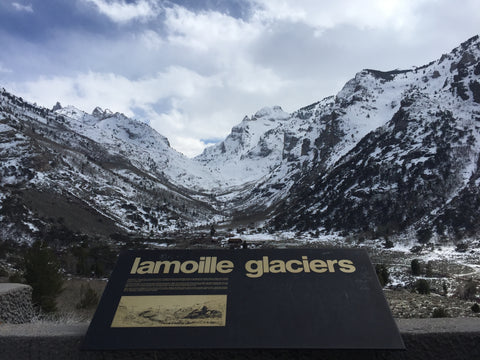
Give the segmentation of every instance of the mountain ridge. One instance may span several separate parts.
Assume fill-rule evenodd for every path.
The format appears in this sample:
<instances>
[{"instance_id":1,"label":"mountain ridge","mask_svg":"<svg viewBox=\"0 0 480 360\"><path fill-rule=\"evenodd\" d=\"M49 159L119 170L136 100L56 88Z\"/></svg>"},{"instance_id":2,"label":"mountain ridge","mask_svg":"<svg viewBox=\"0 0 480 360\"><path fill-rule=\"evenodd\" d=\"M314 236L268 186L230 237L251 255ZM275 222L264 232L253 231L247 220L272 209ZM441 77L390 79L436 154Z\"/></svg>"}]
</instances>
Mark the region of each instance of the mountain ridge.
<instances>
[{"instance_id":1,"label":"mountain ridge","mask_svg":"<svg viewBox=\"0 0 480 360\"><path fill-rule=\"evenodd\" d=\"M440 226L429 224L439 224L444 202L451 202L477 172L479 128L479 108L475 90L478 83L480 46L477 35L437 61L410 71L396 71L392 73L373 73L367 70L358 74L380 78L386 83L393 82L399 77L419 77L403 93L394 115L382 126L362 139L355 148L344 156L331 172L320 171L304 184L293 190L292 202L298 215L288 216L285 211L274 221L278 227L289 226L306 229L325 226L326 230L353 230L371 235L388 234L413 228L419 230L426 229L440 237L460 238L474 235L479 229L474 230L470 220L470 231L462 230L460 225L446 230ZM407 180L407 185L401 191L391 178L400 178L401 183ZM361 88L356 86L349 98L355 101ZM447 189L453 199L440 199ZM405 160L398 166L391 162L399 158ZM415 206L407 206L402 199L409 199ZM470 217L478 211L472 207L468 211ZM383 182L389 186L384 190L378 189ZM382 144L382 138L389 138L389 143ZM353 179L363 180L363 187ZM357 200L350 196L356 190ZM422 191L423 186L429 186L430 190ZM395 150L403 146L403 153ZM312 224L305 224L306 218ZM310 192L308 183L313 187ZM347 181L348 185L340 186Z\"/></svg>"},{"instance_id":2,"label":"mountain ridge","mask_svg":"<svg viewBox=\"0 0 480 360\"><path fill-rule=\"evenodd\" d=\"M480 233L480 227L475 220L479 205L480 101L480 37L475 36L427 65L405 70L382 71L367 69L358 72L338 93L288 114L280 106L266 107L243 119L224 140L190 160L170 147L169 140L146 124L97 106L90 115L75 108L58 104L51 110L30 104L3 89L0 95L0 155L2 162L0 173L0 222L4 223L3 238L13 238L18 229L22 229L20 238L28 240L53 224L60 226L57 213L52 207L40 206L33 199L43 192L72 207L71 211L89 212L92 219L101 218L105 227L103 236L117 232L152 236L189 227L206 226L213 223L226 224L237 219L265 224L271 229L353 233L368 236L381 236L414 231L426 231L438 237L460 239ZM69 215L63 225L81 232L94 232L91 225L74 227L75 216Z\"/></svg>"}]
</instances>

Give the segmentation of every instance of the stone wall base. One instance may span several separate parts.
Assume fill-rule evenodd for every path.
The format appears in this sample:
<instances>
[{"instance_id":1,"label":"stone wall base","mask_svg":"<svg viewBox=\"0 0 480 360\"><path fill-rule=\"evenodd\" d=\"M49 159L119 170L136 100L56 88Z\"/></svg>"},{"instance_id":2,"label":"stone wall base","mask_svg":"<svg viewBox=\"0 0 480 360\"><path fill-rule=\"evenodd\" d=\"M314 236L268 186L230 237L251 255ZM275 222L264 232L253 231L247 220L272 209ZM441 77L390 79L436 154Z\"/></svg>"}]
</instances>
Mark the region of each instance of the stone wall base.
<instances>
[{"instance_id":1,"label":"stone wall base","mask_svg":"<svg viewBox=\"0 0 480 360\"><path fill-rule=\"evenodd\" d=\"M108 359L136 359L173 360L182 359L189 360L218 359L241 360L254 359L271 360L312 359L338 359L342 360L363 359L409 360L418 359L453 360L457 359L468 360L480 360L480 318L446 318L444 319L400 319L397 323L405 343L407 350L394 352L380 351L366 351L280 350L192 350L122 351L83 351L79 350L89 324L64 325L43 323L25 324L20 325L6 324L0 325L0 359L73 359L85 360Z\"/></svg>"},{"instance_id":2,"label":"stone wall base","mask_svg":"<svg viewBox=\"0 0 480 360\"><path fill-rule=\"evenodd\" d=\"M32 288L28 285L12 283L0 283L0 323L5 323L18 324L27 323L31 321L34 315L34 311L32 303Z\"/></svg>"}]
</instances>

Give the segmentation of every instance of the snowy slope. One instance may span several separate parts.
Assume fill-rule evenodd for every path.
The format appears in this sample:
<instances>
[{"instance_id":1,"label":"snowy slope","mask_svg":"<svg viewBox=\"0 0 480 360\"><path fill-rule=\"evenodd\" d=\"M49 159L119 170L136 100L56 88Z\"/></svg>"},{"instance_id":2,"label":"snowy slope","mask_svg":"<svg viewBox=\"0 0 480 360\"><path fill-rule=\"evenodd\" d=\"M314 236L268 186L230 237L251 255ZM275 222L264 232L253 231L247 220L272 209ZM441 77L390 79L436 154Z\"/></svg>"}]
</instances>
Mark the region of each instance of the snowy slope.
<instances>
[{"instance_id":1,"label":"snowy slope","mask_svg":"<svg viewBox=\"0 0 480 360\"><path fill-rule=\"evenodd\" d=\"M144 123L98 107L90 114L70 106L63 108L58 104L53 111L32 105L4 90L0 96L0 155L2 162L0 175L1 196L0 221L13 221L15 212L22 215L25 229L39 228L53 210L43 209L45 216L34 221L36 209L27 203L24 191L53 193L103 216L104 221L121 229L145 234L162 230L232 219L271 220L272 227L305 230L317 229L374 233L425 229L442 236L466 236L480 232L475 220L478 214L480 173L478 168L480 148L480 39L474 37L432 63L416 68L386 72L367 69L356 74L336 96L329 97L289 114L277 106L264 108L242 120L225 140L193 159L187 158L170 147L168 140Z\"/></svg>"},{"instance_id":2,"label":"snowy slope","mask_svg":"<svg viewBox=\"0 0 480 360\"><path fill-rule=\"evenodd\" d=\"M202 224L215 219L216 213L211 206L196 199L196 194L177 186L161 175L158 167L175 159L170 153L182 158L179 154L170 149L167 140L146 125L127 118L123 115L97 111L92 116L71 107L53 111L30 104L4 90L0 94L0 192L2 196L0 202L1 235L3 239L30 239L54 226L84 233L100 233L104 236L118 232L133 232L137 234L155 234L160 231L171 230L190 224Z\"/></svg>"},{"instance_id":3,"label":"snowy slope","mask_svg":"<svg viewBox=\"0 0 480 360\"><path fill-rule=\"evenodd\" d=\"M471 185L478 176L480 122L480 40L476 37L471 39L438 60L423 67L410 70L385 73L369 70L361 71L339 94L335 102L341 106L343 113L338 118L345 136L353 139L350 146L345 138L339 152L331 158L330 168L323 166L318 167L293 189L293 195L282 205L282 209L274 222L278 226L291 226L305 229L323 227L327 229L345 229L373 233L377 232L388 233L403 231L409 227L424 229L442 236L456 232L464 236L468 225L470 233L478 231L469 219L458 219L457 225L443 226L446 209L461 193L464 199L468 192L475 198L477 192L476 187ZM368 133L371 119L376 130ZM478 213L472 205L468 211ZM462 225L463 230L457 227L464 221L469 222ZM356 143L355 136L359 136L361 140Z\"/></svg>"},{"instance_id":4,"label":"snowy slope","mask_svg":"<svg viewBox=\"0 0 480 360\"><path fill-rule=\"evenodd\" d=\"M246 116L240 124L232 128L231 134L222 142L206 149L202 154L196 157L195 161L200 163L212 170L217 177L222 179L225 186L236 186L253 181L257 181L272 171L273 167L282 160L283 140L280 135L282 134L283 122L289 119L290 115L277 106L270 108L263 108L250 118Z\"/></svg>"},{"instance_id":5,"label":"snowy slope","mask_svg":"<svg viewBox=\"0 0 480 360\"><path fill-rule=\"evenodd\" d=\"M192 162L187 158L170 147L168 139L158 133L146 124L127 117L123 114L110 112L97 107L91 115L72 107L67 107L56 110L57 115L62 115L65 120L64 124L74 131L98 143L102 143L110 151L129 158L132 163L146 171L153 176L167 179L179 186L190 188L201 189L205 187L211 187L215 181L208 170L203 167Z\"/></svg>"}]
</instances>

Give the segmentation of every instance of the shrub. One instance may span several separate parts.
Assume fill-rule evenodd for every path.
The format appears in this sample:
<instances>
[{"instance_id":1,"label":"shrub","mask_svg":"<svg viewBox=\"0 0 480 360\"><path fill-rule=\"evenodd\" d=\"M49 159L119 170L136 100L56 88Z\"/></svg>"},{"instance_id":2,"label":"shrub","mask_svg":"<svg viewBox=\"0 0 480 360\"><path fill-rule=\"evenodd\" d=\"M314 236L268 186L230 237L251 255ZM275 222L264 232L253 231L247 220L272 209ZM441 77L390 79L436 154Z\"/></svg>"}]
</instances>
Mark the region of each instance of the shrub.
<instances>
[{"instance_id":1,"label":"shrub","mask_svg":"<svg viewBox=\"0 0 480 360\"><path fill-rule=\"evenodd\" d=\"M4 267L0 265L0 277L8 277L8 275L9 275L7 270L3 268Z\"/></svg>"},{"instance_id":2,"label":"shrub","mask_svg":"<svg viewBox=\"0 0 480 360\"><path fill-rule=\"evenodd\" d=\"M480 307L478 303L474 303L476 304L472 305L471 310L475 313L479 313L480 311Z\"/></svg>"},{"instance_id":3,"label":"shrub","mask_svg":"<svg viewBox=\"0 0 480 360\"><path fill-rule=\"evenodd\" d=\"M433 318L443 318L448 317L448 313L446 309L444 308L436 308L433 310L432 317Z\"/></svg>"},{"instance_id":4,"label":"shrub","mask_svg":"<svg viewBox=\"0 0 480 360\"><path fill-rule=\"evenodd\" d=\"M378 264L375 266L375 270L379 281L382 287L386 286L390 281L390 277L389 271L386 265L384 264Z\"/></svg>"},{"instance_id":5,"label":"shrub","mask_svg":"<svg viewBox=\"0 0 480 360\"><path fill-rule=\"evenodd\" d=\"M210 228L210 236L213 236L211 237L215 236L216 232L216 230L213 224L212 224Z\"/></svg>"},{"instance_id":6,"label":"shrub","mask_svg":"<svg viewBox=\"0 0 480 360\"><path fill-rule=\"evenodd\" d=\"M466 243L458 243L456 246L456 247L455 251L458 252L463 253L467 251L468 249L468 244Z\"/></svg>"},{"instance_id":7,"label":"shrub","mask_svg":"<svg viewBox=\"0 0 480 360\"><path fill-rule=\"evenodd\" d=\"M431 277L433 276L433 272L432 263L430 262L428 262L425 268L425 276L427 277Z\"/></svg>"},{"instance_id":8,"label":"shrub","mask_svg":"<svg viewBox=\"0 0 480 360\"><path fill-rule=\"evenodd\" d=\"M412 275L416 276L420 275L421 271L421 267L420 263L418 259L413 259L411 262L411 269Z\"/></svg>"},{"instance_id":9,"label":"shrub","mask_svg":"<svg viewBox=\"0 0 480 360\"><path fill-rule=\"evenodd\" d=\"M385 241L383 245L384 245L384 248L389 249L394 247L394 245L393 241L389 239L385 239Z\"/></svg>"},{"instance_id":10,"label":"shrub","mask_svg":"<svg viewBox=\"0 0 480 360\"><path fill-rule=\"evenodd\" d=\"M25 283L25 280L20 272L17 271L17 272L12 273L9 277L9 282L12 283Z\"/></svg>"},{"instance_id":11,"label":"shrub","mask_svg":"<svg viewBox=\"0 0 480 360\"><path fill-rule=\"evenodd\" d=\"M417 239L420 243L424 244L429 242L432 236L432 230L428 228L422 228L424 229L419 229L416 233Z\"/></svg>"},{"instance_id":12,"label":"shrub","mask_svg":"<svg viewBox=\"0 0 480 360\"><path fill-rule=\"evenodd\" d=\"M416 291L420 294L429 294L430 292L430 286L428 281L424 279L420 279L415 282L415 287Z\"/></svg>"},{"instance_id":13,"label":"shrub","mask_svg":"<svg viewBox=\"0 0 480 360\"><path fill-rule=\"evenodd\" d=\"M95 307L98 303L99 301L99 297L97 293L91 286L87 284L86 286L82 285L81 284L80 295L80 300L78 304L77 302L76 308L79 309L86 309Z\"/></svg>"},{"instance_id":14,"label":"shrub","mask_svg":"<svg viewBox=\"0 0 480 360\"><path fill-rule=\"evenodd\" d=\"M446 282L444 281L442 284L443 294L446 296L448 293L448 286Z\"/></svg>"},{"instance_id":15,"label":"shrub","mask_svg":"<svg viewBox=\"0 0 480 360\"><path fill-rule=\"evenodd\" d=\"M420 253L422 250L422 246L421 246L415 245L417 246L413 246L410 250L410 252L414 253L415 254Z\"/></svg>"},{"instance_id":16,"label":"shrub","mask_svg":"<svg viewBox=\"0 0 480 360\"><path fill-rule=\"evenodd\" d=\"M477 292L477 286L473 279L469 279L464 286L459 289L458 292L459 297L466 300L474 300L476 296Z\"/></svg>"}]
</instances>

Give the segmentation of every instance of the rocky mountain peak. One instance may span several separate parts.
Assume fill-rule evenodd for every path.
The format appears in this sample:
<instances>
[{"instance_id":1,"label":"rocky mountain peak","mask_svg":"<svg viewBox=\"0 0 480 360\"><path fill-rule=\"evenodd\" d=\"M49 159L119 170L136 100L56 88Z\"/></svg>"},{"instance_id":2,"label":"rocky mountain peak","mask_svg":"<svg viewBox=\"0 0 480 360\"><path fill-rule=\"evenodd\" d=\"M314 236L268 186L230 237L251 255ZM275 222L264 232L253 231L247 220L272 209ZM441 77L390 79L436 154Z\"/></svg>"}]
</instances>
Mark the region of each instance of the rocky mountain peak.
<instances>
[{"instance_id":1,"label":"rocky mountain peak","mask_svg":"<svg viewBox=\"0 0 480 360\"><path fill-rule=\"evenodd\" d=\"M92 111L92 116L93 116L97 118L102 119L113 115L113 113L111 110L107 109L105 109L105 110L98 106Z\"/></svg>"},{"instance_id":2,"label":"rocky mountain peak","mask_svg":"<svg viewBox=\"0 0 480 360\"><path fill-rule=\"evenodd\" d=\"M102 117L104 112L102 108L98 106L92 111L92 116L98 117L98 118Z\"/></svg>"},{"instance_id":3,"label":"rocky mountain peak","mask_svg":"<svg viewBox=\"0 0 480 360\"><path fill-rule=\"evenodd\" d=\"M58 110L61 110L62 108L62 104L61 106L60 102L57 101L55 105L52 107L52 111L54 112Z\"/></svg>"},{"instance_id":4,"label":"rocky mountain peak","mask_svg":"<svg viewBox=\"0 0 480 360\"><path fill-rule=\"evenodd\" d=\"M452 52L454 53L458 52L477 53L477 55L480 51L480 37L479 35L475 35L466 41L462 43L459 47L455 48Z\"/></svg>"},{"instance_id":5,"label":"rocky mountain peak","mask_svg":"<svg viewBox=\"0 0 480 360\"><path fill-rule=\"evenodd\" d=\"M273 121L278 120L284 120L289 118L291 114L285 113L281 107L282 106L275 105L277 106L269 107L265 107L256 112L252 118L253 119L259 119L261 118Z\"/></svg>"}]
</instances>

